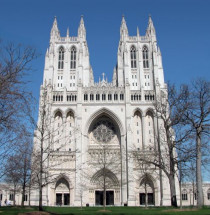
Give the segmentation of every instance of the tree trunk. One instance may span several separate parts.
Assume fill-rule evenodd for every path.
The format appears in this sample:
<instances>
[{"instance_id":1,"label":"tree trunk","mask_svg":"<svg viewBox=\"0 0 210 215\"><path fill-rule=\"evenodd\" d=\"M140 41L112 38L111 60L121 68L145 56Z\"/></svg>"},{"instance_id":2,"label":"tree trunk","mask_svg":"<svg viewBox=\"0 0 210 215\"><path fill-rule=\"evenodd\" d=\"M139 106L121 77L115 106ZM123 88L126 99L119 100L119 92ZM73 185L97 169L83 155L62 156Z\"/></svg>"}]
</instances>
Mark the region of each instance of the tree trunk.
<instances>
[{"instance_id":1,"label":"tree trunk","mask_svg":"<svg viewBox=\"0 0 210 215\"><path fill-rule=\"evenodd\" d=\"M171 195L171 206L177 207L177 202L176 193L175 180L174 175L170 175L169 178L170 187Z\"/></svg>"},{"instance_id":2,"label":"tree trunk","mask_svg":"<svg viewBox=\"0 0 210 215\"><path fill-rule=\"evenodd\" d=\"M200 208L202 207L204 203L203 202L203 196L202 183L201 166L201 160L202 156L201 151L201 132L199 131L197 132L196 141L196 150L197 154L196 159L196 178L197 194L197 207ZM200 128L199 128L200 130L202 129Z\"/></svg>"},{"instance_id":3,"label":"tree trunk","mask_svg":"<svg viewBox=\"0 0 210 215\"><path fill-rule=\"evenodd\" d=\"M148 197L147 188L146 179L145 182L145 208L149 207L148 206Z\"/></svg>"},{"instance_id":4,"label":"tree trunk","mask_svg":"<svg viewBox=\"0 0 210 215\"><path fill-rule=\"evenodd\" d=\"M14 195L13 200L13 206L17 205L16 204L15 200L16 192L16 187L13 188L15 188L13 194Z\"/></svg>"},{"instance_id":5,"label":"tree trunk","mask_svg":"<svg viewBox=\"0 0 210 215\"><path fill-rule=\"evenodd\" d=\"M39 189L39 211L43 211L42 202L42 189L43 187L42 185L43 181L42 183L43 168L43 162L42 164L43 160L43 139L41 142L41 152L40 167L40 174Z\"/></svg>"},{"instance_id":6,"label":"tree trunk","mask_svg":"<svg viewBox=\"0 0 210 215\"><path fill-rule=\"evenodd\" d=\"M42 185L40 182L39 189L39 211L43 211L42 202Z\"/></svg>"},{"instance_id":7,"label":"tree trunk","mask_svg":"<svg viewBox=\"0 0 210 215\"><path fill-rule=\"evenodd\" d=\"M194 196L195 194L195 189L194 180L193 182L193 208L195 204L194 202L195 198Z\"/></svg>"},{"instance_id":8,"label":"tree trunk","mask_svg":"<svg viewBox=\"0 0 210 215\"><path fill-rule=\"evenodd\" d=\"M29 207L31 204L31 183L30 181L29 188Z\"/></svg>"},{"instance_id":9,"label":"tree trunk","mask_svg":"<svg viewBox=\"0 0 210 215\"><path fill-rule=\"evenodd\" d=\"M174 155L173 150L174 152L174 148L173 144L174 144L171 139L170 133L170 129L167 125L166 127L166 131L167 141L169 153L170 171L169 169L170 173L168 178L169 178L170 187L171 199L171 206L176 207L177 207L176 189L175 182L175 166Z\"/></svg>"},{"instance_id":10,"label":"tree trunk","mask_svg":"<svg viewBox=\"0 0 210 215\"><path fill-rule=\"evenodd\" d=\"M180 207L182 210L182 196L181 183L181 178L179 183L180 189Z\"/></svg>"},{"instance_id":11,"label":"tree trunk","mask_svg":"<svg viewBox=\"0 0 210 215\"><path fill-rule=\"evenodd\" d=\"M25 182L23 183L22 192L22 197L21 206L23 207L24 206L24 202L25 192Z\"/></svg>"},{"instance_id":12,"label":"tree trunk","mask_svg":"<svg viewBox=\"0 0 210 215\"><path fill-rule=\"evenodd\" d=\"M180 207L182 210L182 188L181 190L182 186L182 165L180 161L180 168L179 166L180 174L179 184L180 192Z\"/></svg>"},{"instance_id":13,"label":"tree trunk","mask_svg":"<svg viewBox=\"0 0 210 215\"><path fill-rule=\"evenodd\" d=\"M83 191L81 191L81 211L82 209L83 205L82 207L83 197Z\"/></svg>"}]
</instances>

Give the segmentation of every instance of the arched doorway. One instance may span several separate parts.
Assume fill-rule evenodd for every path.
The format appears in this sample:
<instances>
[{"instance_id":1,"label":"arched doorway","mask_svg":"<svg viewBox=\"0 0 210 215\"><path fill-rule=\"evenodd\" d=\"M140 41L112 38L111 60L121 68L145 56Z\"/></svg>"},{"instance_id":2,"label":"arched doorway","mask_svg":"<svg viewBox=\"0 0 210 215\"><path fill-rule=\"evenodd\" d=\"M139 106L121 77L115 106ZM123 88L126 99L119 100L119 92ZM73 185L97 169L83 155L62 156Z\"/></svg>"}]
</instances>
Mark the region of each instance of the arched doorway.
<instances>
[{"instance_id":1,"label":"arched doorway","mask_svg":"<svg viewBox=\"0 0 210 215\"><path fill-rule=\"evenodd\" d=\"M152 180L151 181L151 176L149 174L145 174L141 180L140 182L139 195L139 204L142 205L146 205L144 206L151 205L155 205L155 193L154 184Z\"/></svg>"},{"instance_id":2,"label":"arched doorway","mask_svg":"<svg viewBox=\"0 0 210 215\"><path fill-rule=\"evenodd\" d=\"M63 177L61 178L56 182L55 189L56 201L56 205L70 205L70 187L68 181Z\"/></svg>"},{"instance_id":3,"label":"arched doorway","mask_svg":"<svg viewBox=\"0 0 210 215\"><path fill-rule=\"evenodd\" d=\"M112 205L119 204L120 200L120 187L119 182L117 177L113 172L106 168L103 168L101 169L95 173L91 179L91 184L92 184L94 188L95 198L95 205L104 205L102 204L108 205Z\"/></svg>"}]
</instances>

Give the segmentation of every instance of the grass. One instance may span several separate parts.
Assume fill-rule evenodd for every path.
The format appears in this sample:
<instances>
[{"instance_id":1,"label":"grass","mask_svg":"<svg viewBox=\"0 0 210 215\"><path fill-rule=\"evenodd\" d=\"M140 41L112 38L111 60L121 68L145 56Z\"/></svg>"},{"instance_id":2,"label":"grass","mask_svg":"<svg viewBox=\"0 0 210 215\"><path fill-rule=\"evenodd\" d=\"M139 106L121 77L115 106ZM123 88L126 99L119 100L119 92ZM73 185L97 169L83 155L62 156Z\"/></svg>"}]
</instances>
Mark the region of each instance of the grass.
<instances>
[{"instance_id":1,"label":"grass","mask_svg":"<svg viewBox=\"0 0 210 215\"><path fill-rule=\"evenodd\" d=\"M27 207L13 206L3 206L1 207L0 208L0 215L19 215L17 214L21 213L29 212L37 210L37 207L29 207L25 206Z\"/></svg>"},{"instance_id":2,"label":"grass","mask_svg":"<svg viewBox=\"0 0 210 215\"><path fill-rule=\"evenodd\" d=\"M210 207L205 207L199 210L187 207L182 209L182 211L179 209L175 209L171 207L152 207L147 209L139 207L108 207L106 208L107 212L104 212L102 207L84 207L83 209L76 207L44 207L44 210L50 212L50 214L55 215L63 214L68 215L79 215L77 214L86 215L139 215L210 215ZM38 210L38 207L23 207L25 208L19 207L0 207L0 215L17 215L20 213L36 211Z\"/></svg>"}]
</instances>

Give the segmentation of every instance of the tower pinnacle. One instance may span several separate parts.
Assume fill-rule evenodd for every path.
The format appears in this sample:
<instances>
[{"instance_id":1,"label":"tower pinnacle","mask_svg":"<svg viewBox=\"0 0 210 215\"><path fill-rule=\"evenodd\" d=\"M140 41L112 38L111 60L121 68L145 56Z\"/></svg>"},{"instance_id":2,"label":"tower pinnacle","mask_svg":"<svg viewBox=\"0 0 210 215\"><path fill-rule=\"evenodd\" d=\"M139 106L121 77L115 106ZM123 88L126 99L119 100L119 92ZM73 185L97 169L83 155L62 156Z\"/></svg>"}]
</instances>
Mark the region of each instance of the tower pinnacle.
<instances>
[{"instance_id":1,"label":"tower pinnacle","mask_svg":"<svg viewBox=\"0 0 210 215\"><path fill-rule=\"evenodd\" d=\"M57 19L55 15L53 25L51 30L50 37L50 42L52 42L60 37L60 34L57 23Z\"/></svg>"},{"instance_id":2,"label":"tower pinnacle","mask_svg":"<svg viewBox=\"0 0 210 215\"><path fill-rule=\"evenodd\" d=\"M86 31L84 23L83 15L81 15L80 24L79 23L78 33L78 37L81 38L86 39Z\"/></svg>"},{"instance_id":3,"label":"tower pinnacle","mask_svg":"<svg viewBox=\"0 0 210 215\"><path fill-rule=\"evenodd\" d=\"M126 37L128 36L128 30L124 16L123 14L122 18L120 30L120 36L122 40Z\"/></svg>"},{"instance_id":4,"label":"tower pinnacle","mask_svg":"<svg viewBox=\"0 0 210 215\"><path fill-rule=\"evenodd\" d=\"M150 36L157 38L156 37L156 33L153 22L150 14L149 17L148 25L146 33L149 37Z\"/></svg>"}]
</instances>

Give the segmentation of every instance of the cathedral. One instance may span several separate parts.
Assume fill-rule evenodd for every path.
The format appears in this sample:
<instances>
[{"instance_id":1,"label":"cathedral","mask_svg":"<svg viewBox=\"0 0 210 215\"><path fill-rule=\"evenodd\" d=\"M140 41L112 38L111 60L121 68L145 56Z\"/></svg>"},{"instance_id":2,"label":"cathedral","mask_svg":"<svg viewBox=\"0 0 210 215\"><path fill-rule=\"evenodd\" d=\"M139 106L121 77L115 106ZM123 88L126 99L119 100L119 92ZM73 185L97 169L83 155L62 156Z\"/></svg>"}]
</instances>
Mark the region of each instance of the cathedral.
<instances>
[{"instance_id":1,"label":"cathedral","mask_svg":"<svg viewBox=\"0 0 210 215\"><path fill-rule=\"evenodd\" d=\"M159 169L149 166L140 167L132 152L138 152L144 156L158 149L157 137L159 121L155 116L154 103L158 94L168 91L164 79L161 51L157 43L156 32L150 16L145 36L141 36L138 29L135 36L130 37L124 16L121 21L119 45L117 52L117 62L113 71L112 81L108 83L104 73L98 82L94 82L94 74L90 64L89 53L86 37L86 30L83 17L81 17L77 36L70 36L68 29L65 37L61 37L55 17L50 34L49 47L46 52L43 80L40 90L40 100L38 126L44 128L47 135L40 137L38 130L35 131L34 148L38 150L39 140L43 139L43 164L46 183L43 189L43 204L48 206L61 205L77 206L84 205L103 205L104 201L106 205L117 205L140 206L146 204L160 206L160 184ZM163 172L162 179L163 205L171 205L169 180ZM31 198L31 204L38 205L39 192L33 191ZM44 122L43 114L48 119ZM179 194L177 185L177 197Z\"/></svg>"}]
</instances>

